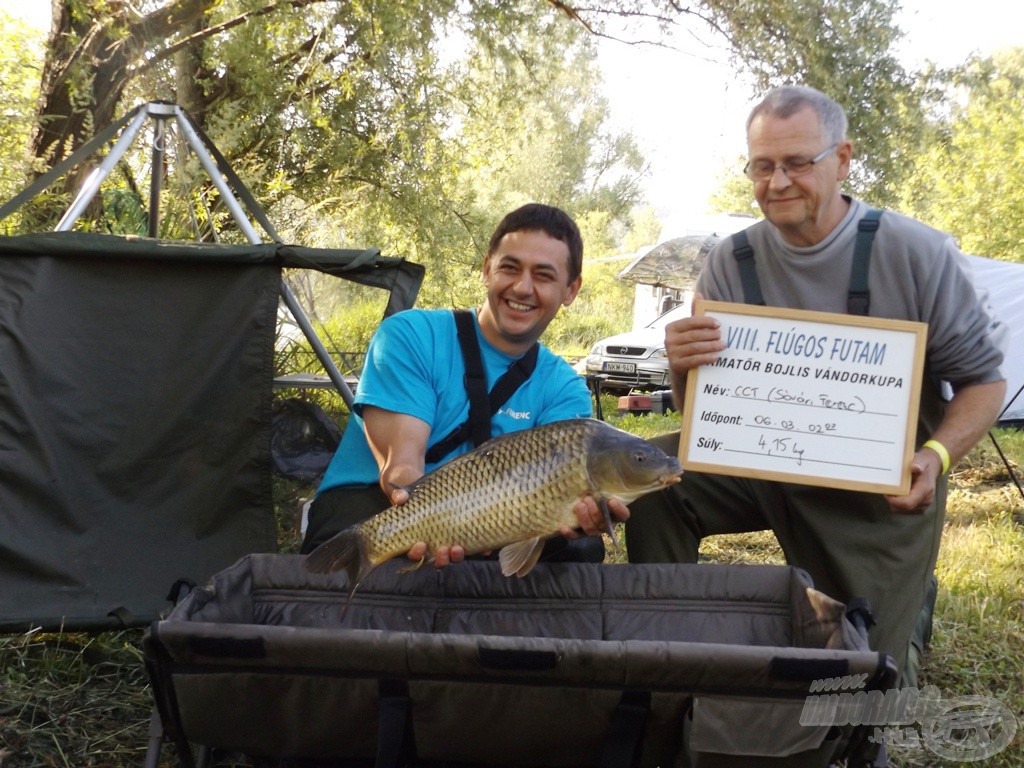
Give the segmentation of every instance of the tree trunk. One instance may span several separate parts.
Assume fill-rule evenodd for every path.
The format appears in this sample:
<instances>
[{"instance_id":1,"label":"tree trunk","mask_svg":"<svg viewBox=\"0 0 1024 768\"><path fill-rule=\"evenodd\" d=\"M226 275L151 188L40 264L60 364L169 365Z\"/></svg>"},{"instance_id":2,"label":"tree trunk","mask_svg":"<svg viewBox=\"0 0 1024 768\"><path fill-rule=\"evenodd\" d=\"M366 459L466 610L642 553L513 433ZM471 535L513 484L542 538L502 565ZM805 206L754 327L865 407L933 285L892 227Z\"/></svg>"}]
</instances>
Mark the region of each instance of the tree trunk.
<instances>
[{"instance_id":1,"label":"tree trunk","mask_svg":"<svg viewBox=\"0 0 1024 768\"><path fill-rule=\"evenodd\" d=\"M125 0L109 0L92 18L76 18L71 15L70 0L52 0L54 22L51 28L43 70L35 124L30 143L31 155L52 165L69 155L115 119L115 111L136 67L144 61L143 54L157 43L197 23L214 4L216 0L175 0L139 19Z\"/></svg>"}]
</instances>

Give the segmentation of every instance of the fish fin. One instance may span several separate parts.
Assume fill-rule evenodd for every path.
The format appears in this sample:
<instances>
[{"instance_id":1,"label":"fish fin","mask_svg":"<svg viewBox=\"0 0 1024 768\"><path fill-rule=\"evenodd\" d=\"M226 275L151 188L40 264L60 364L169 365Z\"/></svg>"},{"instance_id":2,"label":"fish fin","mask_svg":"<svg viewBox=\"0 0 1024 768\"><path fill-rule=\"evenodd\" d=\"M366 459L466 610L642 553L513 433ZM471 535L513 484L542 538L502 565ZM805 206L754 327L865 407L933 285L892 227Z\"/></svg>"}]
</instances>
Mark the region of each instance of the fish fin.
<instances>
[{"instance_id":1,"label":"fish fin","mask_svg":"<svg viewBox=\"0 0 1024 768\"><path fill-rule=\"evenodd\" d=\"M328 574L344 569L348 577L349 592L342 614L343 620L357 588L374 567L367 558L364 538L358 525L343 530L316 548L305 558L305 568L312 573Z\"/></svg>"},{"instance_id":2,"label":"fish fin","mask_svg":"<svg viewBox=\"0 0 1024 768\"><path fill-rule=\"evenodd\" d=\"M620 546L606 497L597 497L597 501L600 509L604 515L606 528L614 546L617 550Z\"/></svg>"},{"instance_id":3,"label":"fish fin","mask_svg":"<svg viewBox=\"0 0 1024 768\"><path fill-rule=\"evenodd\" d=\"M544 547L544 538L537 537L507 545L499 551L499 561L503 575L507 576L516 575L520 577L524 576L532 569L539 559Z\"/></svg>"},{"instance_id":4,"label":"fish fin","mask_svg":"<svg viewBox=\"0 0 1024 768\"><path fill-rule=\"evenodd\" d=\"M399 574L403 574L415 571L422 567L427 560L426 555L419 560L399 569L398 572Z\"/></svg>"},{"instance_id":5,"label":"fish fin","mask_svg":"<svg viewBox=\"0 0 1024 768\"><path fill-rule=\"evenodd\" d=\"M409 483L405 484L390 482L387 485L394 490L403 490L410 494L418 487L426 476L426 474Z\"/></svg>"}]
</instances>

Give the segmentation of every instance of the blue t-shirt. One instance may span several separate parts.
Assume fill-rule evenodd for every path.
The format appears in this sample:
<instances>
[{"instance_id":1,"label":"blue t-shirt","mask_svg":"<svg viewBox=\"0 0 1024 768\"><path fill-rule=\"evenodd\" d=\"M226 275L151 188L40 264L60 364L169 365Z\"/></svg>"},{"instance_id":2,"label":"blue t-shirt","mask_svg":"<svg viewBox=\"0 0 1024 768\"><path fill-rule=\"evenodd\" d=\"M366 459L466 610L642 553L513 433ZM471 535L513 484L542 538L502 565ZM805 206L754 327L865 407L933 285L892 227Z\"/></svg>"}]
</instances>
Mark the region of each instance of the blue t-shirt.
<instances>
[{"instance_id":1,"label":"blue t-shirt","mask_svg":"<svg viewBox=\"0 0 1024 768\"><path fill-rule=\"evenodd\" d=\"M367 442L361 412L368 405L416 417L432 426L427 448L442 440L468 418L469 404L464 382L465 369L452 311L414 309L400 312L384 320L371 341L355 396L355 406L339 447L321 482L320 491L340 485L378 483L379 469ZM592 416L590 394L583 379L562 359L541 345L535 370L492 418L491 431L494 436L560 420ZM474 323L487 378L488 392L516 359L489 345L481 333L474 312ZM439 462L425 466L427 473L445 461L472 449L468 441Z\"/></svg>"}]
</instances>

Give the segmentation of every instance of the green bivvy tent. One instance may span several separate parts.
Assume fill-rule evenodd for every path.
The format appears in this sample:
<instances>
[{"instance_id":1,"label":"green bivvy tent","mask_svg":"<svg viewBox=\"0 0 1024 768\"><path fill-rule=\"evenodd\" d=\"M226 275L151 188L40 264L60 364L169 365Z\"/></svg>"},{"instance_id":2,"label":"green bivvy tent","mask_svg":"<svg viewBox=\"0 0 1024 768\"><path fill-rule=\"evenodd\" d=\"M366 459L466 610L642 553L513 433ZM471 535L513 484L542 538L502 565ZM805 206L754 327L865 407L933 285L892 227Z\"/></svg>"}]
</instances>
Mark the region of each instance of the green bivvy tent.
<instances>
[{"instance_id":1,"label":"green bivvy tent","mask_svg":"<svg viewBox=\"0 0 1024 768\"><path fill-rule=\"evenodd\" d=\"M408 299L420 275L414 264L379 258L349 270L360 252L319 250L273 245L205 245L67 232L0 238L0 589L0 629L21 630L30 627L100 628L147 622L155 617L176 578L202 582L246 553L277 549L270 483L270 433L274 341L282 268L302 266L385 287L400 284L393 297Z\"/></svg>"},{"instance_id":2,"label":"green bivvy tent","mask_svg":"<svg viewBox=\"0 0 1024 768\"><path fill-rule=\"evenodd\" d=\"M261 242L246 218L237 222L253 245L225 245L61 231L0 238L0 631L24 631L30 628L103 629L150 623L168 605L167 596L178 578L202 583L247 553L276 551L276 533L271 494L270 435L275 333L280 299L296 312L281 276L284 268L313 269L390 292L385 315L412 305L423 277L423 267L370 250L316 249ZM240 210L232 193L255 205L218 153L197 140L193 147L216 173L222 196ZM194 127L177 107L152 103L130 113L119 125L138 131L144 119L175 120L195 139ZM0 209L0 220L49 180L43 179ZM257 206L256 218L277 238ZM116 145L103 164L115 163ZM74 215L61 224L70 229Z\"/></svg>"}]
</instances>

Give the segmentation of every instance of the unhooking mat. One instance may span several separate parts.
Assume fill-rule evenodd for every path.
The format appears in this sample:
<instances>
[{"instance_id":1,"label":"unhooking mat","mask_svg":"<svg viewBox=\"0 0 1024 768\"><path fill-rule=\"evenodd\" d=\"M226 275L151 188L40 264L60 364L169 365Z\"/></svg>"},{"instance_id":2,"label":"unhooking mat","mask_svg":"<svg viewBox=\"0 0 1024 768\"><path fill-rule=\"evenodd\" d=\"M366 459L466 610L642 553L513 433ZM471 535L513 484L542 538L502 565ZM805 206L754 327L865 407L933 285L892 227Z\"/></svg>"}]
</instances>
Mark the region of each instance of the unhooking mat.
<instances>
[{"instance_id":1,"label":"unhooking mat","mask_svg":"<svg viewBox=\"0 0 1024 768\"><path fill-rule=\"evenodd\" d=\"M686 766L824 766L850 743L852 730L798 722L814 681L854 681L863 691L891 687L895 670L888 656L871 651L845 615L845 607L813 589L806 572L788 566L540 564L524 578L504 578L494 562L468 561L446 569L398 573L406 561L385 563L362 584L342 622L347 591L345 574L317 575L306 572L298 555L250 555L193 592L145 634L144 650L165 734L182 756L194 744L257 755L312 760L301 765Z\"/></svg>"}]
</instances>

